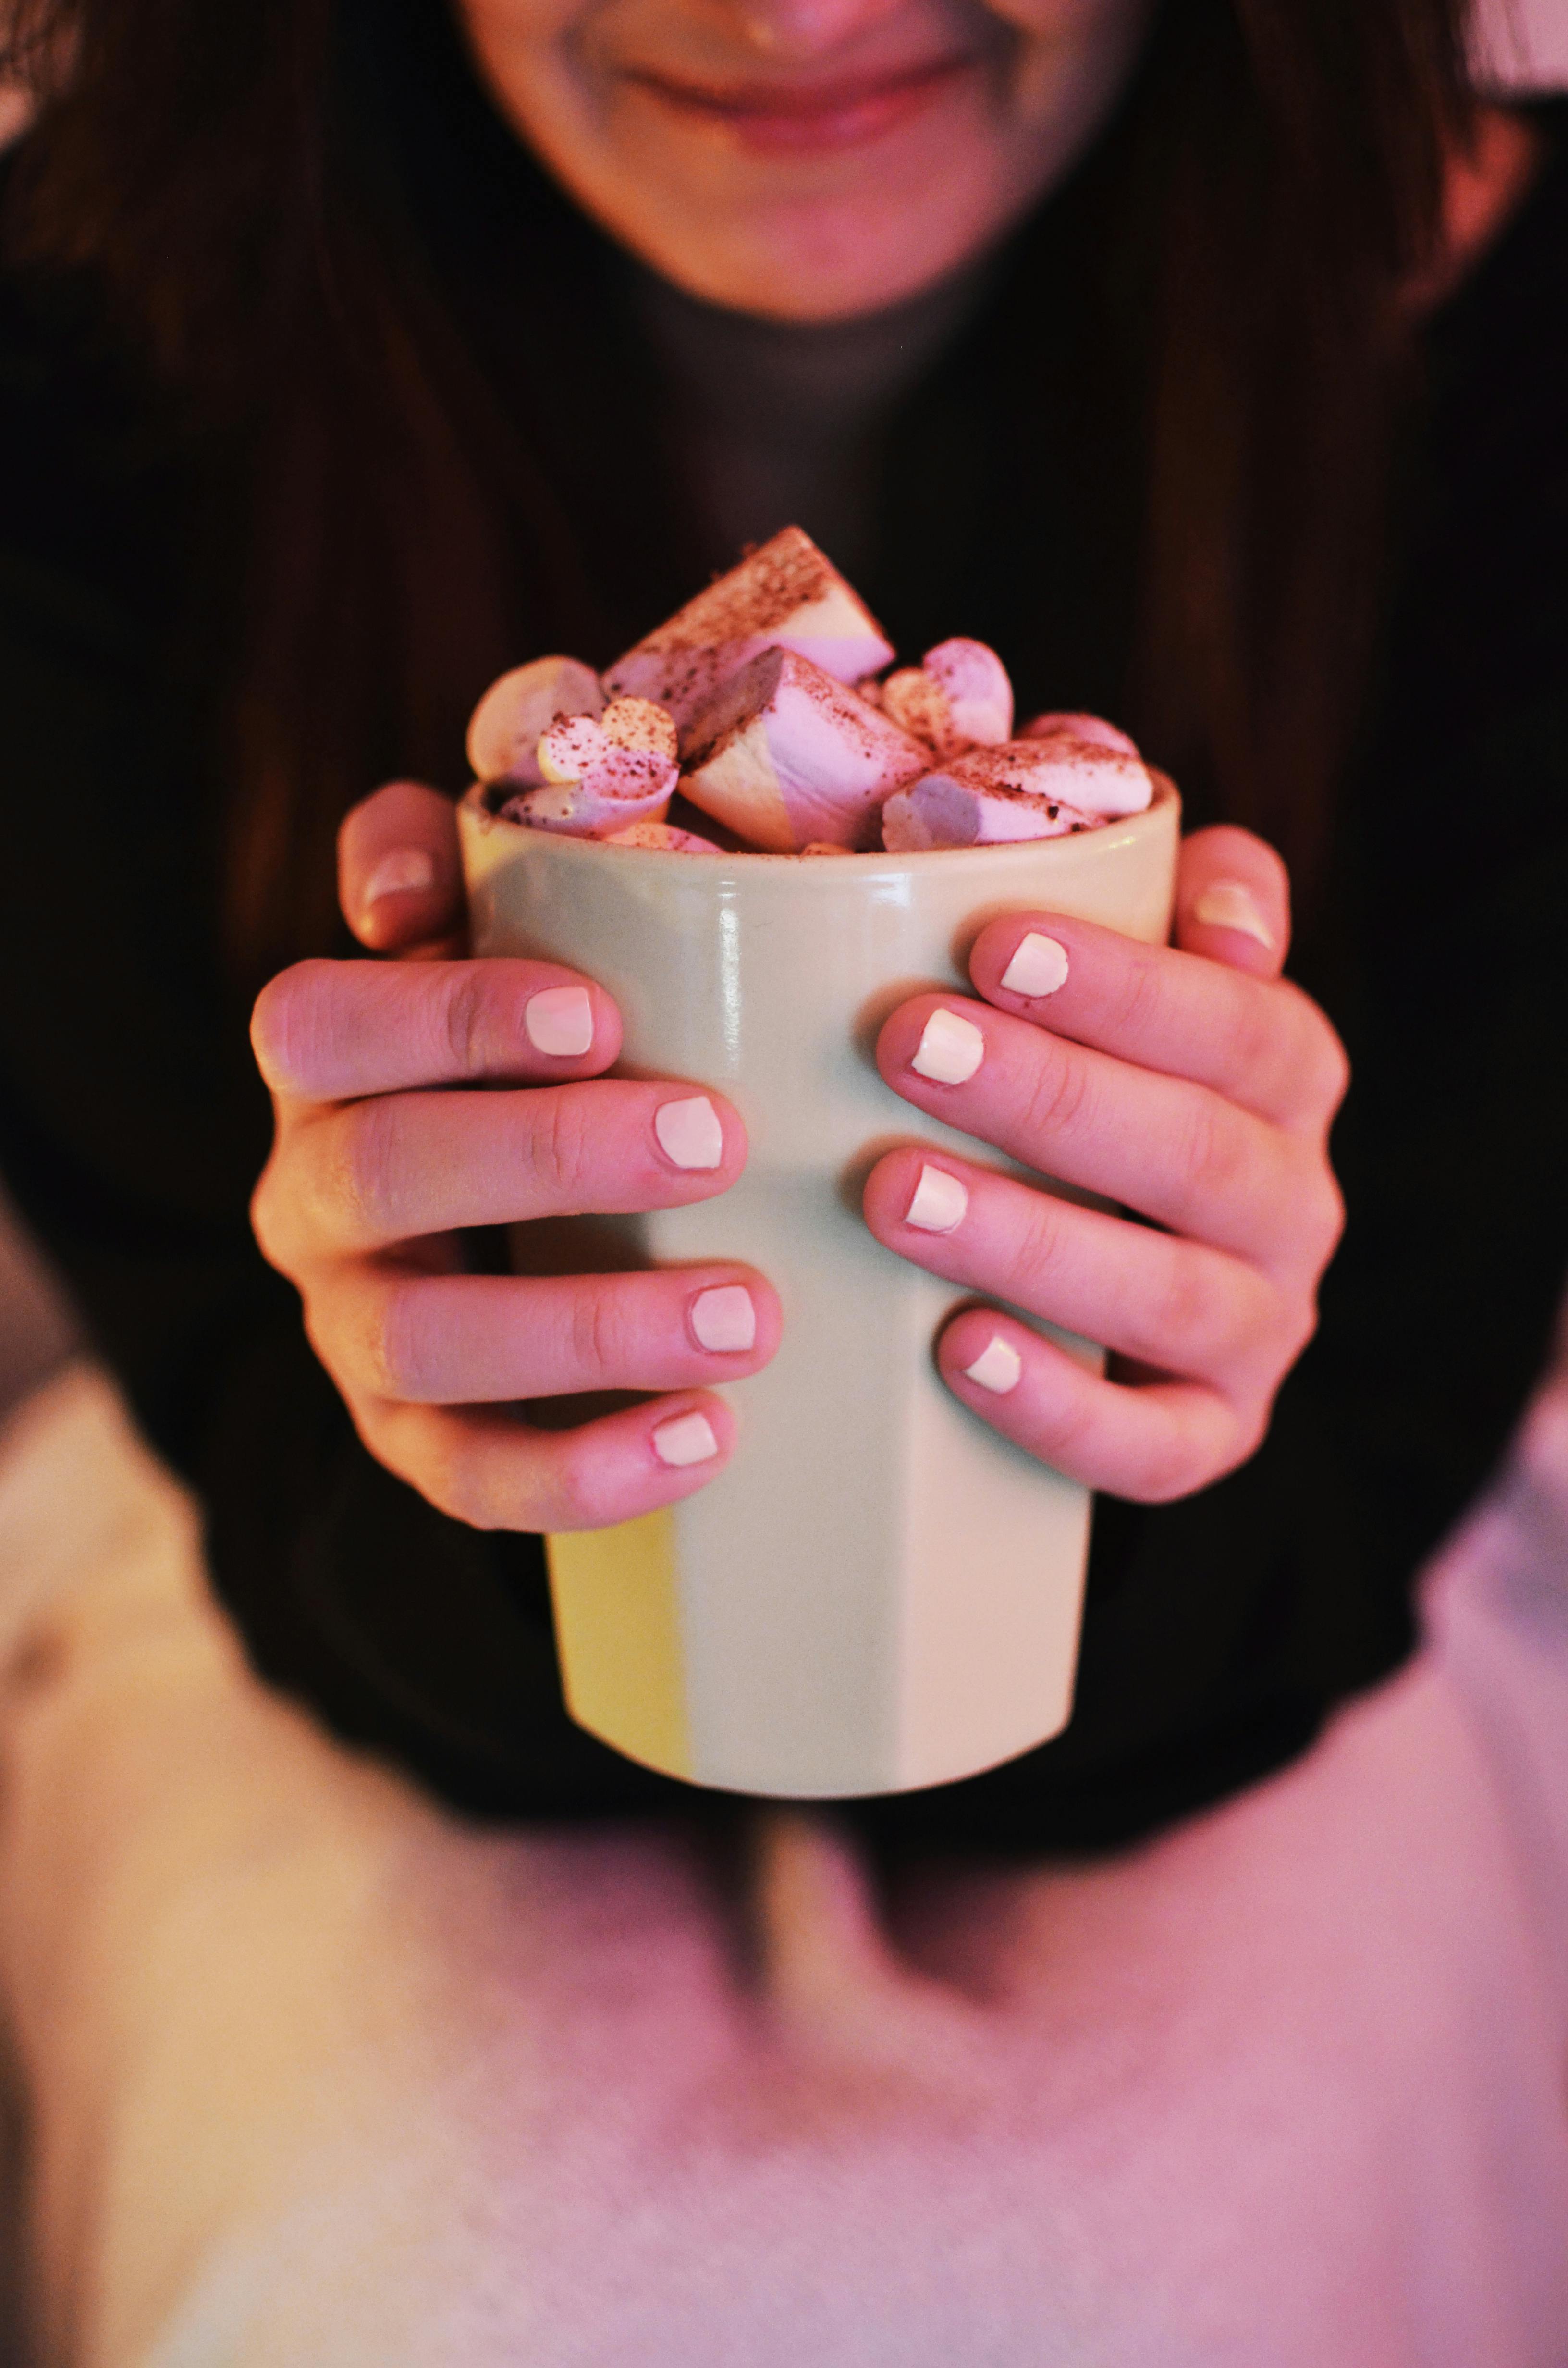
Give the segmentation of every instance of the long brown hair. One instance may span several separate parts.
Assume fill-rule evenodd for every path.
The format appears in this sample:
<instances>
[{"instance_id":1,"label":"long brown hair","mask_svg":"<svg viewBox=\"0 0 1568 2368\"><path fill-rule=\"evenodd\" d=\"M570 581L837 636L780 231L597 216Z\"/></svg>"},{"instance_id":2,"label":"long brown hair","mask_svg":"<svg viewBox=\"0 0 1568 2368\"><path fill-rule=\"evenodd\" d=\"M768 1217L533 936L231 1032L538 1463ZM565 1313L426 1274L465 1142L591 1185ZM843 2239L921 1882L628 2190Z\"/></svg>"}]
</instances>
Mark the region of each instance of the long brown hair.
<instances>
[{"instance_id":1,"label":"long brown hair","mask_svg":"<svg viewBox=\"0 0 1568 2368\"><path fill-rule=\"evenodd\" d=\"M231 939L253 968L331 941L331 835L347 804L393 770L452 781L466 707L487 678L532 646L569 646L604 660L686 585L678 502L658 499L655 448L636 449L637 409L611 398L636 360L618 346L603 245L521 154L479 95L441 0L10 0L9 64L38 85L40 114L9 171L3 233L14 268L82 278L208 468L198 578L215 752L230 803L227 884ZM1437 252L1446 154L1467 135L1461 0L1166 0L1112 144L1102 219L1120 283L1144 289L1146 332L1127 344L1143 474L1141 584L1127 719L1205 810L1253 824L1309 868L1317 858L1373 634L1390 437L1405 378L1398 290ZM571 317L576 332L543 368L528 326Z\"/></svg>"}]
</instances>

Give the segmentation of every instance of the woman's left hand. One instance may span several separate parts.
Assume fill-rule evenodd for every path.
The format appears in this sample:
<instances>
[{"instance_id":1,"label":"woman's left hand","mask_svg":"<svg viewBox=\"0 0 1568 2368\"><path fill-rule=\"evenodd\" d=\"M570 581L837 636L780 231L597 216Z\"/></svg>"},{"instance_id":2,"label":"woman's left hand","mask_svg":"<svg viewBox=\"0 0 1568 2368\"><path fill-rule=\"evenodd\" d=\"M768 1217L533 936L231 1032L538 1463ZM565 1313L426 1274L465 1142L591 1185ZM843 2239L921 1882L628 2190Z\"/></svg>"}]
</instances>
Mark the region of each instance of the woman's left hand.
<instances>
[{"instance_id":1,"label":"woman's left hand","mask_svg":"<svg viewBox=\"0 0 1568 2368\"><path fill-rule=\"evenodd\" d=\"M881 1029L876 1057L885 1081L908 1101L1031 1168L1122 1205L1129 1216L1082 1207L939 1148L903 1147L879 1161L865 1187L866 1221L881 1243L937 1275L1104 1344L1113 1360L1104 1378L1010 1314L969 1306L948 1322L937 1347L942 1376L967 1406L1043 1462L1095 1488L1150 1503L1195 1492L1244 1462L1263 1439L1276 1390L1314 1330L1316 1286L1342 1232L1343 1204L1327 1157L1327 1133L1348 1080L1346 1055L1323 1013L1279 974L1289 939L1288 882L1278 857L1251 834L1221 826L1186 840L1178 876L1175 948L1146 946L1095 925L1030 912L989 924L975 942L969 968L980 999L926 994L903 1003Z\"/></svg>"}]
</instances>

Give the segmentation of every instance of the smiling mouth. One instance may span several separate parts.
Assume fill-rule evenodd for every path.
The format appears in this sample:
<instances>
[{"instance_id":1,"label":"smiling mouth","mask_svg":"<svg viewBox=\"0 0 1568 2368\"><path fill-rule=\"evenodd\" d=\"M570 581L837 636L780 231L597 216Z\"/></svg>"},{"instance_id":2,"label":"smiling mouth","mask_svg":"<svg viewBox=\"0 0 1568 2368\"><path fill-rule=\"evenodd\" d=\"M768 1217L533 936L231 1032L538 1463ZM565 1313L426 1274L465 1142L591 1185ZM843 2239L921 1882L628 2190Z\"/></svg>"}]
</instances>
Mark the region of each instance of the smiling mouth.
<instances>
[{"instance_id":1,"label":"smiling mouth","mask_svg":"<svg viewBox=\"0 0 1568 2368\"><path fill-rule=\"evenodd\" d=\"M976 69L977 60L965 54L895 73L811 84L759 83L714 87L672 80L649 72L633 72L627 78L672 110L729 134L740 144L770 152L843 148L880 137L926 108Z\"/></svg>"}]
</instances>

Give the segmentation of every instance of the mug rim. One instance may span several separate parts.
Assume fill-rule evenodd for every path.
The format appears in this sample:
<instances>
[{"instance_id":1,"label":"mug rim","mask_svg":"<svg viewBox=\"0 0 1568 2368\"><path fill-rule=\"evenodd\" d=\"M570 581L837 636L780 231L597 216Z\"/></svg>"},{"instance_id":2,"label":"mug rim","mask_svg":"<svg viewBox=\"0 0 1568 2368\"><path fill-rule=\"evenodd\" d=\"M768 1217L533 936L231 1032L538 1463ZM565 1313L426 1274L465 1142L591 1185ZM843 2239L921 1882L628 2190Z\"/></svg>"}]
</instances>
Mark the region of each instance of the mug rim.
<instances>
[{"instance_id":1,"label":"mug rim","mask_svg":"<svg viewBox=\"0 0 1568 2368\"><path fill-rule=\"evenodd\" d=\"M981 865L1004 869L1026 857L1037 862L1048 848L1060 851L1055 860L1069 865L1130 842L1165 824L1168 810L1174 803L1179 826L1180 795L1171 779L1151 765L1153 795L1148 807L1134 814L1112 818L1094 829L1048 837L908 851L870 850L808 860L796 852L720 849L716 856L681 857L682 877L694 878L685 867L697 863L699 878L761 881L819 878L842 881L894 878L958 862L971 873ZM676 860L669 850L618 845L567 832L540 830L495 814L484 802L489 784L474 781L459 802L459 811L487 833L495 829L516 842L517 848L548 846L564 860L604 863L608 858L635 866Z\"/></svg>"}]
</instances>

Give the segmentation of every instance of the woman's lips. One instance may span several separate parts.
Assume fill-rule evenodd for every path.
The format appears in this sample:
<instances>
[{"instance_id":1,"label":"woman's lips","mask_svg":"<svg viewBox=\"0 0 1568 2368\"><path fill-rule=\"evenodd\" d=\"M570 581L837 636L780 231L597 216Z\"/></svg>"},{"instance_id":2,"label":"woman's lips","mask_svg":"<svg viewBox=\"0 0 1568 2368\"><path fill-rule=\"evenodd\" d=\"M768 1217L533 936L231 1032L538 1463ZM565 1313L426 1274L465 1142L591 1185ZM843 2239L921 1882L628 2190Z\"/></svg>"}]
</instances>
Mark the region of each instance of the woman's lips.
<instances>
[{"instance_id":1,"label":"woman's lips","mask_svg":"<svg viewBox=\"0 0 1568 2368\"><path fill-rule=\"evenodd\" d=\"M757 83L720 87L680 82L650 72L633 72L630 78L665 105L729 132L741 144L766 151L834 149L872 140L907 120L973 70L976 61L967 55L939 60L894 73L810 84Z\"/></svg>"}]
</instances>

